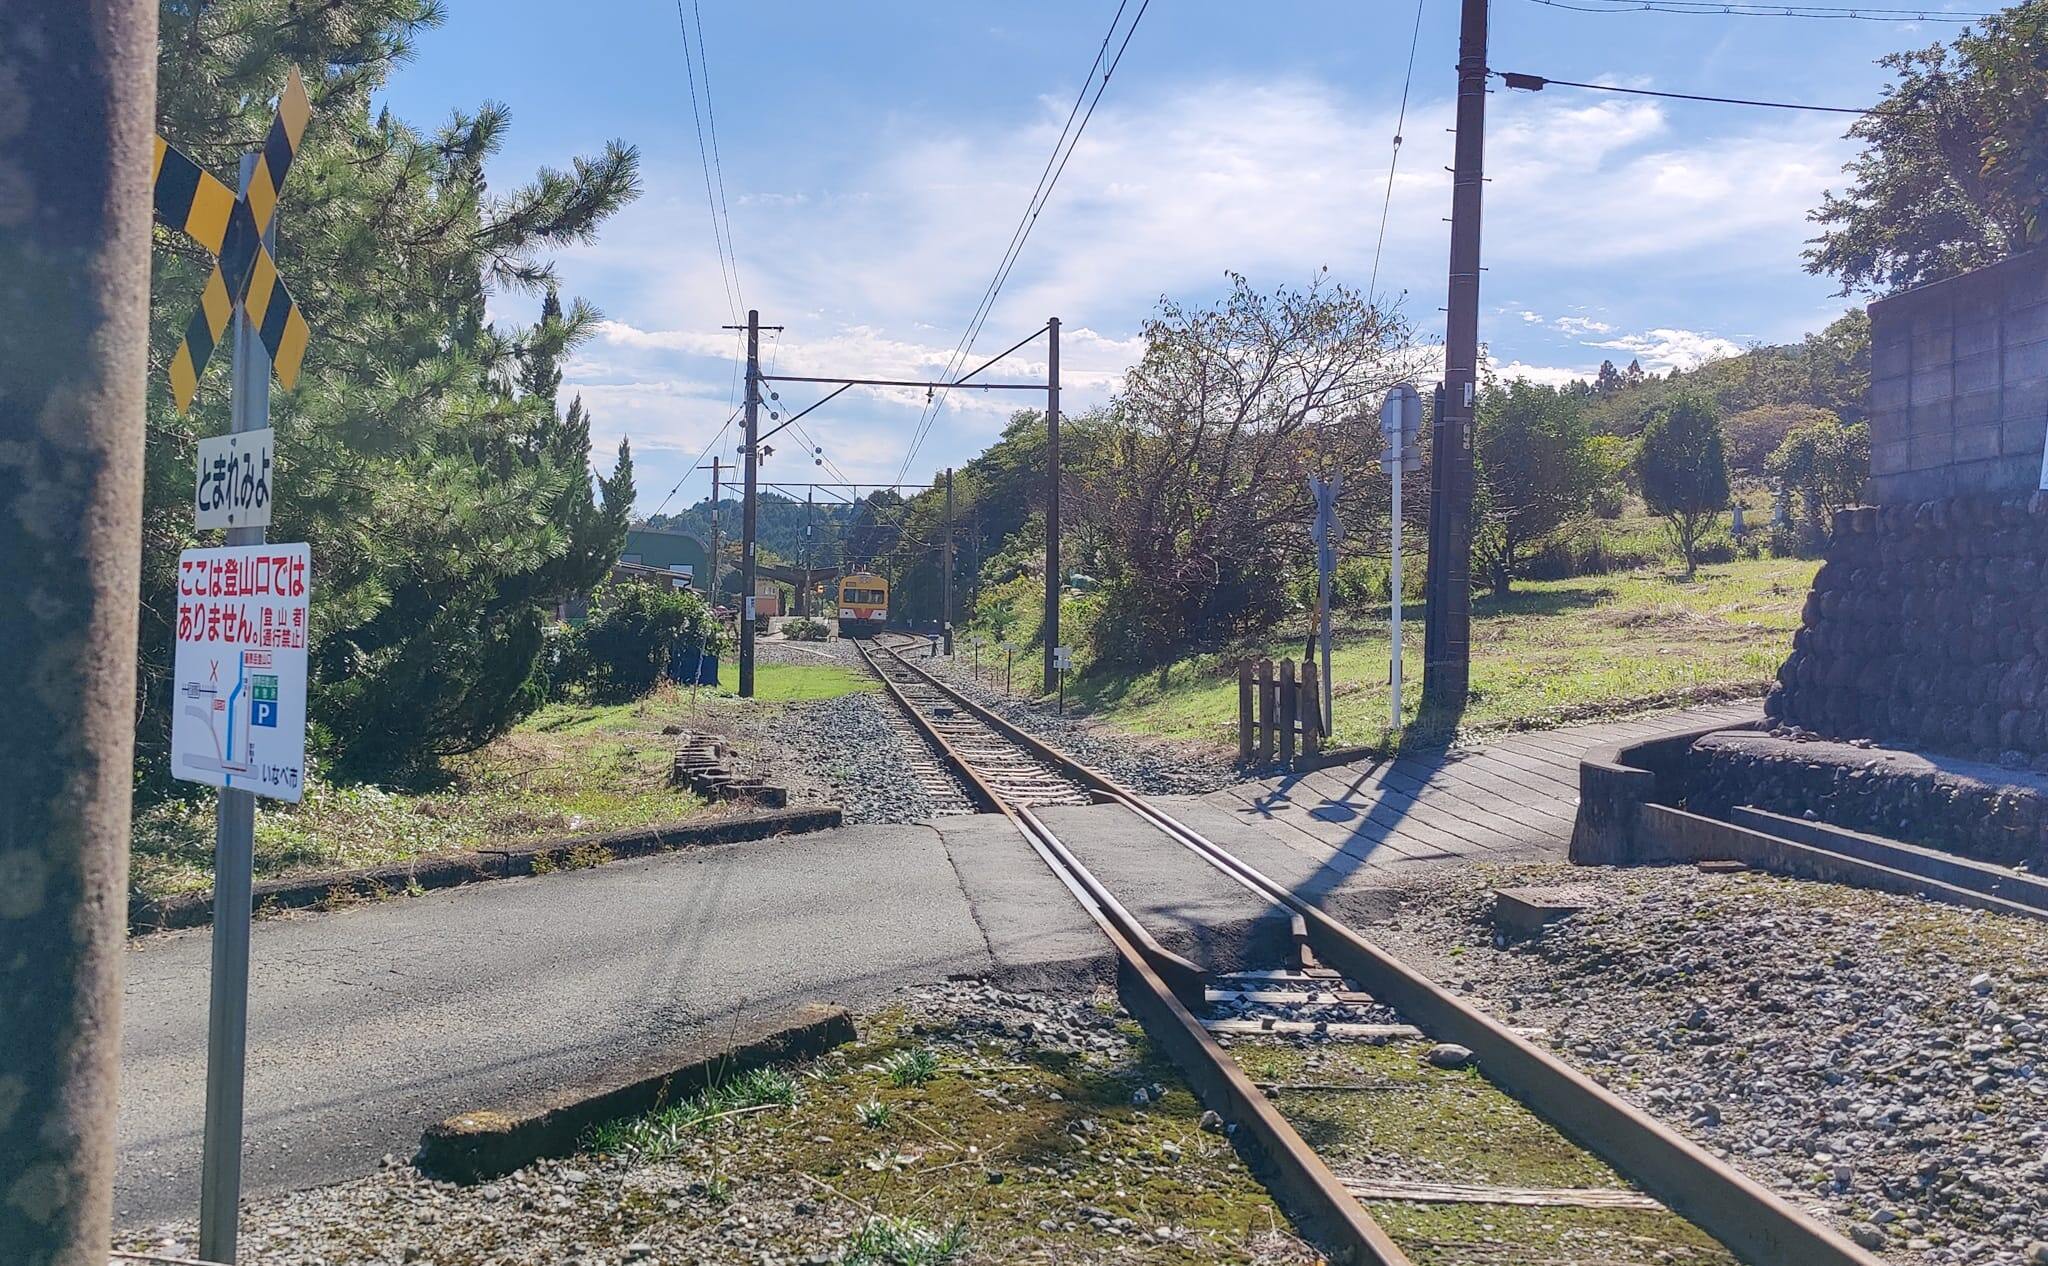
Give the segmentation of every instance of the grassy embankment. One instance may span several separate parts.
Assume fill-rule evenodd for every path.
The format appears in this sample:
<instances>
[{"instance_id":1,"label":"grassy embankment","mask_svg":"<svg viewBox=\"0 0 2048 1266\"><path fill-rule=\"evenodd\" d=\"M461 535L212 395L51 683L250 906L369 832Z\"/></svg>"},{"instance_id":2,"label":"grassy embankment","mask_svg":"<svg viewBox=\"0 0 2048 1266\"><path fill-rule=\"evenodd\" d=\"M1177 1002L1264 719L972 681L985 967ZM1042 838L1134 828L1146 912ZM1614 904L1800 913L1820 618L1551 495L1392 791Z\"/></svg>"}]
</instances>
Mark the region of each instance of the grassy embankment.
<instances>
[{"instance_id":1,"label":"grassy embankment","mask_svg":"<svg viewBox=\"0 0 2048 1266\"><path fill-rule=\"evenodd\" d=\"M259 800L255 847L258 879L402 862L427 854L557 838L688 819L709 809L706 802L667 783L677 740L660 732L667 723L690 726L695 715L741 706L729 700L736 669L727 662L724 689L698 692L667 685L638 701L613 705L552 703L479 751L448 760L438 780L406 790L330 783L316 777L299 807ZM213 860L214 798L209 795L147 807L136 814L131 855L131 886L150 896L211 888ZM763 664L757 669L757 700L775 702L824 699L875 685L864 673L838 665Z\"/></svg>"},{"instance_id":2,"label":"grassy embankment","mask_svg":"<svg viewBox=\"0 0 2048 1266\"><path fill-rule=\"evenodd\" d=\"M1795 559L1760 559L1705 565L1691 582L1667 566L1556 581L1522 582L1508 596L1477 595L1473 601L1472 698L1460 729L1474 733L1566 723L1667 705L1759 694L1767 689L1789 646L1817 562ZM1167 737L1235 744L1237 662L1246 657L1301 658L1308 619L1218 652L1189 655L1159 668L1131 673L1097 668L1069 686L1069 703L1118 728ZM1387 612L1382 608L1340 619L1335 639L1336 742L1343 745L1384 743L1389 716ZM1404 609L1404 705L1411 720L1421 699L1422 606L1412 602Z\"/></svg>"}]
</instances>

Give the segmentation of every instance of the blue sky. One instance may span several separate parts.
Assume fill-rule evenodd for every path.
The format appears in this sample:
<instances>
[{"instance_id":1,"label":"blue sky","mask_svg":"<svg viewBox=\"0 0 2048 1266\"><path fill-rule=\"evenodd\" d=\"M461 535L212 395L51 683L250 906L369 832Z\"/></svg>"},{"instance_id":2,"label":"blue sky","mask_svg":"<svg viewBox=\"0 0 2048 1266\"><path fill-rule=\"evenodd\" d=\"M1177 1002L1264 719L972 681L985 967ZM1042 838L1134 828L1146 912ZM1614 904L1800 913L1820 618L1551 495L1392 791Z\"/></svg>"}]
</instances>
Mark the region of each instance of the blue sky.
<instances>
[{"instance_id":1,"label":"blue sky","mask_svg":"<svg viewBox=\"0 0 2048 1266\"><path fill-rule=\"evenodd\" d=\"M699 0L740 291L782 334L764 345L780 373L931 377L942 367L988 282L1117 5L1111 0L1018 4ZM1362 289L1370 274L1414 4L1154 0L977 345L987 356L1058 314L1069 409L1106 400L1137 353L1139 325L1163 295L1198 303L1220 294L1232 269L1262 288L1305 282L1319 269ZM1490 95L1482 333L1495 369L1549 379L1637 356L1658 370L1819 328L1848 304L1799 266L1807 210L1842 179L1844 117L1553 90ZM618 137L641 147L645 192L595 243L560 255L566 290L599 306L608 320L564 375L593 411L599 452L630 435L646 513L684 476L736 402L729 304L713 240L674 0L449 0L449 22L425 36L386 94L396 113L420 126L493 98L511 107L513 128L491 175L504 188ZM1664 90L1852 105L1873 101L1886 78L1875 58L1953 36L1951 25L1629 12L1590 15L1527 0L1498 0L1491 67ZM1441 333L1457 17L1456 0L1426 0L1380 281L1428 337ZM921 392L854 390L804 420L834 467L859 480L895 479L923 403ZM955 394L909 468L913 481L979 452L1022 398ZM768 461L767 477L802 481L817 472L798 442ZM1001 367L1006 380L1042 375L1042 343ZM537 302L517 297L494 304L497 319L527 321ZM708 469L684 482L678 505L706 494Z\"/></svg>"}]
</instances>

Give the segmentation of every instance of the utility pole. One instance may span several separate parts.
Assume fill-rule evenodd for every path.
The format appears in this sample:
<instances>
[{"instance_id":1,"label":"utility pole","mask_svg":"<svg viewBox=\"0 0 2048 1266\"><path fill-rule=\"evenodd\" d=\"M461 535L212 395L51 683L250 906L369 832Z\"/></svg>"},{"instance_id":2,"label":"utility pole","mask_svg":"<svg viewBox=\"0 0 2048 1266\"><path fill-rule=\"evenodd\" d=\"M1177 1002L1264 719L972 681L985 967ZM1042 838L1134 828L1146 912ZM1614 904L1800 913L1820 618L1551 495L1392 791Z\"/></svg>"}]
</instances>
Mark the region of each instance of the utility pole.
<instances>
[{"instance_id":1,"label":"utility pole","mask_svg":"<svg viewBox=\"0 0 2048 1266\"><path fill-rule=\"evenodd\" d=\"M1059 373L1059 318L1053 316L1048 323L1047 444L1047 476L1045 530L1044 612L1042 621L1043 647L1043 688L1048 694L1061 686L1061 680L1055 661L1055 651L1060 635L1060 487L1061 483Z\"/></svg>"},{"instance_id":2,"label":"utility pole","mask_svg":"<svg viewBox=\"0 0 2048 1266\"><path fill-rule=\"evenodd\" d=\"M708 590L710 605L715 608L718 604L722 545L721 534L720 502L722 481L722 457L714 457L711 490L711 519L709 561L710 574Z\"/></svg>"},{"instance_id":3,"label":"utility pole","mask_svg":"<svg viewBox=\"0 0 2048 1266\"><path fill-rule=\"evenodd\" d=\"M1473 422L1477 388L1478 322L1485 99L1487 84L1488 0L1462 0L1444 379L1434 434L1437 496L1433 497L1425 638L1424 710L1455 714L1463 709L1469 689L1470 559L1473 486Z\"/></svg>"},{"instance_id":4,"label":"utility pole","mask_svg":"<svg viewBox=\"0 0 2048 1266\"><path fill-rule=\"evenodd\" d=\"M759 316L757 310L749 309L747 326L747 358L744 409L745 441L742 528L742 560L741 641L739 655L737 692L740 698L752 698L754 690L755 660L757 561L756 557L757 505L759 382Z\"/></svg>"},{"instance_id":5,"label":"utility pole","mask_svg":"<svg viewBox=\"0 0 2048 1266\"><path fill-rule=\"evenodd\" d=\"M944 474L945 504L944 531L942 545L942 584L941 625L946 656L950 659L954 651L952 614L953 610L954 497L952 468L947 468Z\"/></svg>"},{"instance_id":6,"label":"utility pole","mask_svg":"<svg viewBox=\"0 0 2048 1266\"><path fill-rule=\"evenodd\" d=\"M0 508L7 544L0 551L0 662L15 666L18 679L0 735L0 867L13 877L0 889L0 1040L8 1106L0 1121L0 1243L20 1266L77 1266L107 1262L111 1219L133 750L151 226L152 128L156 104L157 4L149 0L77 0L63 4L0 5L0 40L10 71L0 86L0 115L12 120L1 164L19 195L5 233L9 278L0 297Z\"/></svg>"},{"instance_id":7,"label":"utility pole","mask_svg":"<svg viewBox=\"0 0 2048 1266\"><path fill-rule=\"evenodd\" d=\"M806 486L806 515L803 544L803 576L798 595L798 617L810 616L809 603L812 587L813 538L814 522L814 488Z\"/></svg>"}]
</instances>

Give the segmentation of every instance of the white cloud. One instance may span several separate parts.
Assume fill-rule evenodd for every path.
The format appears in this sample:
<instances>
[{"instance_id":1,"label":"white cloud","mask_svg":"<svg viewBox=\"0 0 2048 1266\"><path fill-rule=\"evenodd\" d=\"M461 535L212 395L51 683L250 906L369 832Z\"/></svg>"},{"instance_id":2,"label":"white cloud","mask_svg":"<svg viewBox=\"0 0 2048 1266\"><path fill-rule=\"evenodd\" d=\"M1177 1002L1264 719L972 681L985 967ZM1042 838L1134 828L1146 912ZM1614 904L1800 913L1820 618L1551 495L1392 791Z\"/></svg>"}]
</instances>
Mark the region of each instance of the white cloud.
<instances>
[{"instance_id":1,"label":"white cloud","mask_svg":"<svg viewBox=\"0 0 2048 1266\"><path fill-rule=\"evenodd\" d=\"M737 336L720 328L744 302L787 330L763 349L782 373L934 378L945 366L1066 115L1050 98L1021 123L908 117L886 121L818 170L817 188L736 191L735 233L743 295L727 297L692 164L647 165L648 196L622 214L598 243L566 253L565 273L613 315L571 368L569 387L591 397L601 428L681 450L701 445L728 411ZM1214 79L1146 97L1109 97L1095 117L979 339L979 356L1006 345L1055 312L1067 319L1062 368L1070 410L1105 400L1142 349L1138 323L1162 293L1197 301L1222 289L1225 269L1242 271L1260 288L1305 281L1320 267L1357 286L1371 273L1391 114L1317 81ZM1651 368L1687 367L1741 350L1726 338L1662 325L1693 311L1690 279L1729 284L1796 277L1805 214L1848 152L1830 125L1771 119L1718 135L1677 134L1657 103L1577 100L1559 93L1503 99L1489 124L1485 238L1490 287L1536 299L1496 310L1507 371L1551 383L1590 372L1540 363L1557 337L1634 356ZM1405 309L1430 332L1443 279L1451 101L1412 102L1379 279L1384 293L1417 292ZM841 467L864 478L892 477L923 404L923 391L859 388L805 420ZM1040 403L1021 393L954 392L929 447L956 461L995 433L1012 410ZM1033 343L990 371L1015 382L1043 376L1044 347ZM1585 311L1588 298L1602 315L1546 318L1537 307ZM822 392L792 385L786 396L799 407ZM1731 328L1751 328L1751 316L1721 314Z\"/></svg>"},{"instance_id":2,"label":"white cloud","mask_svg":"<svg viewBox=\"0 0 2048 1266\"><path fill-rule=\"evenodd\" d=\"M1658 328L1646 332L1588 344L1592 346L1624 352L1641 361L1646 370L1667 371L1673 368L1691 370L1709 361L1739 355L1744 349L1733 341L1715 335L1683 329Z\"/></svg>"}]
</instances>

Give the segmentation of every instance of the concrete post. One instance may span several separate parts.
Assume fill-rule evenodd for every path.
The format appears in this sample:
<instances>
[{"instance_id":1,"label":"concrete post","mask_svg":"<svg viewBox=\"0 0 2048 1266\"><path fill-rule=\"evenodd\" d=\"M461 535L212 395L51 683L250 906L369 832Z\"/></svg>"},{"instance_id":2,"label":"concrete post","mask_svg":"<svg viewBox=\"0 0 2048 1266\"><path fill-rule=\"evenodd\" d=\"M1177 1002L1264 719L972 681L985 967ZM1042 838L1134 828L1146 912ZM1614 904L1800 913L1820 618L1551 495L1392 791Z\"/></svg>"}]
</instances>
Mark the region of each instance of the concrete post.
<instances>
[{"instance_id":1,"label":"concrete post","mask_svg":"<svg viewBox=\"0 0 2048 1266\"><path fill-rule=\"evenodd\" d=\"M0 187L0 318L0 574L0 656L12 682L0 746L0 1086L0 1254L13 1266L104 1266L109 1248L134 725L150 254L157 5L145 0L74 0L0 6Z\"/></svg>"}]
</instances>

